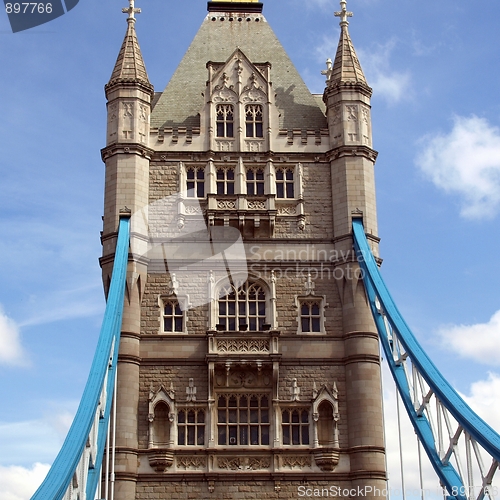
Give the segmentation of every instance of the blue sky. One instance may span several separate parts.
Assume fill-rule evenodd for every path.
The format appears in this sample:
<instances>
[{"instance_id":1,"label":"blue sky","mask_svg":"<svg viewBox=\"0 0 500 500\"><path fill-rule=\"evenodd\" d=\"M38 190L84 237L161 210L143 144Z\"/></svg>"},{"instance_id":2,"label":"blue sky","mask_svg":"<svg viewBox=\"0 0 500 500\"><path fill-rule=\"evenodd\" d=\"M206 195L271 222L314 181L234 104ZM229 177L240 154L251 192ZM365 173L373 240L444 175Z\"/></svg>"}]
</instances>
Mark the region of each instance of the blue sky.
<instances>
[{"instance_id":1,"label":"blue sky","mask_svg":"<svg viewBox=\"0 0 500 500\"><path fill-rule=\"evenodd\" d=\"M409 0L350 0L347 7L355 13L348 28L370 85L374 87L373 108L374 146L380 152L376 167L379 226L384 277L406 319L442 372L493 424L500 428L500 403L488 397L500 389L500 312L500 260L498 256L500 216L500 45L498 41L499 1L479 0L473 3L448 0L425 4ZM99 155L105 139L106 114L103 86L108 81L126 29L125 2L82 0L71 12L50 23L22 33L11 34L6 14L0 14L0 65L3 69L0 132L3 146L0 161L0 379L0 500L27 500L47 467L57 452L86 382L104 306L99 265L104 168ZM339 35L338 20L332 16L339 2L330 0L264 0L264 13L312 92L323 93L325 58L334 57ZM136 3L144 12L138 17L137 32L150 78L156 89L162 91L206 15L206 0L171 2L152 0Z\"/></svg>"}]
</instances>

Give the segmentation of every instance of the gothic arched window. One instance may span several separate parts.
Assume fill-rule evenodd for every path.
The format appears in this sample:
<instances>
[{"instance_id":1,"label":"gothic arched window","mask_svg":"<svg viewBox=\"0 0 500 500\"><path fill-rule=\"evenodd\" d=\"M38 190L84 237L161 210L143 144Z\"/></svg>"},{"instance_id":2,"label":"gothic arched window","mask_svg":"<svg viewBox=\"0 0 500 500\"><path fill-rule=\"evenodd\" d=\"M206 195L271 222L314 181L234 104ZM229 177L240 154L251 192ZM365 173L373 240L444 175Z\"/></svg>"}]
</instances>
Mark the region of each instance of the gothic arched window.
<instances>
[{"instance_id":1,"label":"gothic arched window","mask_svg":"<svg viewBox=\"0 0 500 500\"><path fill-rule=\"evenodd\" d=\"M249 168L247 171L247 195L257 195L259 196L264 195L264 171L261 169L254 170Z\"/></svg>"},{"instance_id":2,"label":"gothic arched window","mask_svg":"<svg viewBox=\"0 0 500 500\"><path fill-rule=\"evenodd\" d=\"M295 197L294 180L294 170L290 169L278 169L276 172L276 194L277 198L288 198L290 199Z\"/></svg>"},{"instance_id":3,"label":"gothic arched window","mask_svg":"<svg viewBox=\"0 0 500 500\"><path fill-rule=\"evenodd\" d=\"M218 397L217 408L218 416L217 420L218 434L218 445L242 446L255 445L269 445L270 425L270 417L269 398L265 395L238 394L234 395L222 395Z\"/></svg>"},{"instance_id":4,"label":"gothic arched window","mask_svg":"<svg viewBox=\"0 0 500 500\"><path fill-rule=\"evenodd\" d=\"M184 314L180 307L179 301L175 300L165 300L163 306L163 332L168 333L179 333L184 331Z\"/></svg>"},{"instance_id":5,"label":"gothic arched window","mask_svg":"<svg viewBox=\"0 0 500 500\"><path fill-rule=\"evenodd\" d=\"M246 106L245 110L246 132L246 137L255 138L263 138L263 110L262 105L258 104L251 104Z\"/></svg>"},{"instance_id":6,"label":"gothic arched window","mask_svg":"<svg viewBox=\"0 0 500 500\"><path fill-rule=\"evenodd\" d=\"M304 409L287 409L282 411L282 422L283 444L286 445L309 445L309 412Z\"/></svg>"},{"instance_id":7,"label":"gothic arched window","mask_svg":"<svg viewBox=\"0 0 500 500\"><path fill-rule=\"evenodd\" d=\"M205 443L205 412L200 409L188 409L178 411L178 444L182 446L187 445L187 446L192 445L203 446Z\"/></svg>"},{"instance_id":8,"label":"gothic arched window","mask_svg":"<svg viewBox=\"0 0 500 500\"><path fill-rule=\"evenodd\" d=\"M262 286L256 283L249 283L247 282L236 289L233 285L229 284L221 289L219 293L219 308L218 323L222 330L231 331L263 331L263 326L266 322L266 295Z\"/></svg>"},{"instance_id":9,"label":"gothic arched window","mask_svg":"<svg viewBox=\"0 0 500 500\"><path fill-rule=\"evenodd\" d=\"M217 137L223 137L230 138L234 137L234 110L233 105L229 104L219 104L216 108L216 133Z\"/></svg>"},{"instance_id":10,"label":"gothic arched window","mask_svg":"<svg viewBox=\"0 0 500 500\"><path fill-rule=\"evenodd\" d=\"M200 167L191 167L187 169L187 185L188 197L205 198L205 175L204 168Z\"/></svg>"},{"instance_id":11,"label":"gothic arched window","mask_svg":"<svg viewBox=\"0 0 500 500\"><path fill-rule=\"evenodd\" d=\"M217 170L217 195L234 195L235 189L235 173L234 169L230 168L226 169L221 168Z\"/></svg>"},{"instance_id":12,"label":"gothic arched window","mask_svg":"<svg viewBox=\"0 0 500 500\"><path fill-rule=\"evenodd\" d=\"M301 305L300 317L301 321L301 332L304 333L317 332L321 332L321 304L316 302L303 302Z\"/></svg>"}]
</instances>

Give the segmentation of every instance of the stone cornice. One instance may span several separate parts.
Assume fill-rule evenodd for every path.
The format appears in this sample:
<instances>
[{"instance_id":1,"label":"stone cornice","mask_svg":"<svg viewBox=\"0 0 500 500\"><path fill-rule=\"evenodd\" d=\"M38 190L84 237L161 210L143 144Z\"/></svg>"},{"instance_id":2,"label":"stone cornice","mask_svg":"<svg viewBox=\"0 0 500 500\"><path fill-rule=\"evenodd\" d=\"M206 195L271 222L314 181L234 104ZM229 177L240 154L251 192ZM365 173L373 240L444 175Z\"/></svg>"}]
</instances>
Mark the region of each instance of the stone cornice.
<instances>
[{"instance_id":1,"label":"stone cornice","mask_svg":"<svg viewBox=\"0 0 500 500\"><path fill-rule=\"evenodd\" d=\"M344 81L334 82L329 84L325 89L323 97L323 100L326 104L329 95L336 95L344 91L351 92L358 92L370 99L371 99L373 92L372 88L365 84L360 82Z\"/></svg>"},{"instance_id":2,"label":"stone cornice","mask_svg":"<svg viewBox=\"0 0 500 500\"><path fill-rule=\"evenodd\" d=\"M378 156L378 152L366 146L360 145L356 145L348 146L344 145L329 151L326 155L329 161L333 161L340 158L351 157L363 157L371 161L375 162Z\"/></svg>"},{"instance_id":3,"label":"stone cornice","mask_svg":"<svg viewBox=\"0 0 500 500\"><path fill-rule=\"evenodd\" d=\"M104 163L108 158L120 154L133 154L144 157L150 161L154 154L154 150L146 146L136 143L119 143L115 144L112 144L106 147L101 150L101 156Z\"/></svg>"}]
</instances>

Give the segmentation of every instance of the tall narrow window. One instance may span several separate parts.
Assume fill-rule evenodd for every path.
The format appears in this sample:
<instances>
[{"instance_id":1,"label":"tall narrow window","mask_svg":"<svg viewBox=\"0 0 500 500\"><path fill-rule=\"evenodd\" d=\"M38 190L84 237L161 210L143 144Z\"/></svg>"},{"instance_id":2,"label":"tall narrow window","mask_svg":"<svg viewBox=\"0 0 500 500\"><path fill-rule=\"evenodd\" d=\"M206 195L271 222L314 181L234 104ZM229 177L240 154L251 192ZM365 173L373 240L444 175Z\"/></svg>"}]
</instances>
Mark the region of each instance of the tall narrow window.
<instances>
[{"instance_id":1,"label":"tall narrow window","mask_svg":"<svg viewBox=\"0 0 500 500\"><path fill-rule=\"evenodd\" d=\"M317 332L321 332L321 307L319 303L311 302L305 302L301 304L301 329L302 333Z\"/></svg>"},{"instance_id":2,"label":"tall narrow window","mask_svg":"<svg viewBox=\"0 0 500 500\"><path fill-rule=\"evenodd\" d=\"M192 167L187 169L187 185L188 197L205 198L205 177L204 168Z\"/></svg>"},{"instance_id":3,"label":"tall narrow window","mask_svg":"<svg viewBox=\"0 0 500 500\"><path fill-rule=\"evenodd\" d=\"M218 104L216 110L216 119L217 137L224 137L229 138L234 137L234 109L232 105L228 104Z\"/></svg>"},{"instance_id":4,"label":"tall narrow window","mask_svg":"<svg viewBox=\"0 0 500 500\"><path fill-rule=\"evenodd\" d=\"M217 195L234 195L235 178L235 174L234 169L228 168L230 169L217 169Z\"/></svg>"},{"instance_id":5,"label":"tall narrow window","mask_svg":"<svg viewBox=\"0 0 500 500\"><path fill-rule=\"evenodd\" d=\"M276 172L276 188L277 198L294 198L295 195L294 190L294 173L292 169L278 169Z\"/></svg>"},{"instance_id":6,"label":"tall narrow window","mask_svg":"<svg viewBox=\"0 0 500 500\"><path fill-rule=\"evenodd\" d=\"M163 331L166 333L184 332L184 315L177 300L169 300L164 302L163 315Z\"/></svg>"},{"instance_id":7,"label":"tall narrow window","mask_svg":"<svg viewBox=\"0 0 500 500\"><path fill-rule=\"evenodd\" d=\"M309 445L309 411L297 409L292 410L287 409L282 412L282 423L283 445Z\"/></svg>"},{"instance_id":8,"label":"tall narrow window","mask_svg":"<svg viewBox=\"0 0 500 500\"><path fill-rule=\"evenodd\" d=\"M250 104L252 105L247 105L245 110L246 114L246 137L254 138L253 137L259 138L263 137L263 109L261 105L255 104Z\"/></svg>"},{"instance_id":9,"label":"tall narrow window","mask_svg":"<svg viewBox=\"0 0 500 500\"><path fill-rule=\"evenodd\" d=\"M185 445L191 445L204 446L205 438L205 412L202 410L190 409L188 410L182 410L178 412L178 444L182 446Z\"/></svg>"},{"instance_id":10,"label":"tall narrow window","mask_svg":"<svg viewBox=\"0 0 500 500\"><path fill-rule=\"evenodd\" d=\"M222 329L228 331L243 331L247 330L252 331L263 331L263 326L266 322L266 298L265 293L260 285L246 283L236 290L231 284L221 290L219 296L219 324Z\"/></svg>"},{"instance_id":11,"label":"tall narrow window","mask_svg":"<svg viewBox=\"0 0 500 500\"><path fill-rule=\"evenodd\" d=\"M264 195L264 173L262 169L254 170L249 169L247 172L247 194L251 196L253 195L257 195L259 196Z\"/></svg>"},{"instance_id":12,"label":"tall narrow window","mask_svg":"<svg viewBox=\"0 0 500 500\"><path fill-rule=\"evenodd\" d=\"M239 395L223 395L218 398L218 418L217 422L218 428L218 444L223 445L238 446L269 445L269 398L264 395Z\"/></svg>"}]
</instances>

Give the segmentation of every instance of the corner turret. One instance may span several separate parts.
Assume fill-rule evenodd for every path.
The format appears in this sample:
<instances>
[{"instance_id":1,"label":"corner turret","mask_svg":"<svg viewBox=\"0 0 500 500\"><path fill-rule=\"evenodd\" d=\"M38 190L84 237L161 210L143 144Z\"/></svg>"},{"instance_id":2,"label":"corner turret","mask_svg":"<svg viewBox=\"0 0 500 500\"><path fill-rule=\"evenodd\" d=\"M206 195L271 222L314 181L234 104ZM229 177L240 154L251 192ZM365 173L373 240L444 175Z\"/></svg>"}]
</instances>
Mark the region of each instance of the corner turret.
<instances>
[{"instance_id":1,"label":"corner turret","mask_svg":"<svg viewBox=\"0 0 500 500\"><path fill-rule=\"evenodd\" d=\"M334 234L340 237L350 234L351 230L353 213L363 213L367 232L376 235L377 230L374 177L374 165L377 154L372 148L371 100L372 90L368 85L348 31L348 18L354 14L347 11L347 0L341 0L341 11L334 13L340 20L341 31L339 43L334 63L327 61L327 70L322 72L327 78L326 87L323 98L327 108L327 115L331 149L332 179L334 193L342 193L346 200L334 207Z\"/></svg>"}]
</instances>

